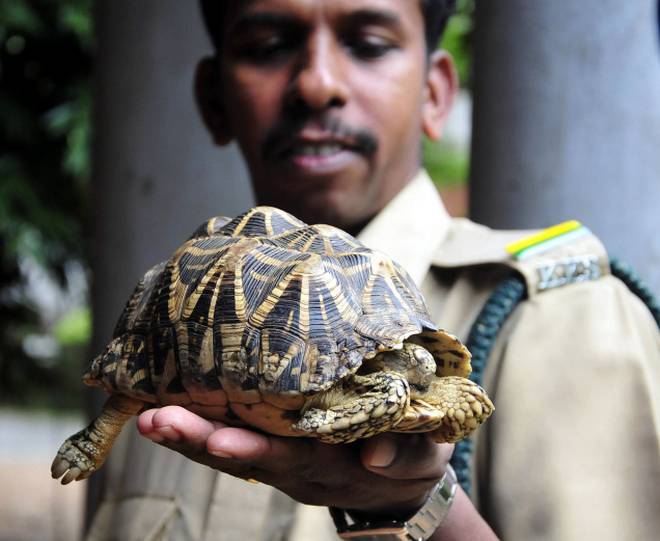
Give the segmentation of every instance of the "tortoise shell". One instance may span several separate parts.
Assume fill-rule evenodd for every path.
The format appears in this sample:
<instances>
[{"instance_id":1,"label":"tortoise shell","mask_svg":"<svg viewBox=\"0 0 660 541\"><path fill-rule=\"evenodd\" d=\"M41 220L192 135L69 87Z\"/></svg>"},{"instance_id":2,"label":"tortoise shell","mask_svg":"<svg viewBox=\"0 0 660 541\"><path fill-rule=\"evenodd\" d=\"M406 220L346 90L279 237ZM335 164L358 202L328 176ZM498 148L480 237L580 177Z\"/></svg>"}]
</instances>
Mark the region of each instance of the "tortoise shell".
<instances>
[{"instance_id":1,"label":"tortoise shell","mask_svg":"<svg viewBox=\"0 0 660 541\"><path fill-rule=\"evenodd\" d=\"M232 220L218 217L207 221L166 261L150 269L136 287L117 324L112 342L91 364L84 381L153 404L178 404L213 418L233 422L241 420L275 433L290 433L291 419L271 410L299 410L309 396L325 390L349 374L356 373L363 361L382 351L400 348L406 339L422 344L435 358L440 376L455 375L465 377L470 373L470 353L456 338L438 329L431 320L421 294L405 270L382 253L368 249L350 235L329 225L307 225L282 210L258 206Z\"/></svg>"}]
</instances>

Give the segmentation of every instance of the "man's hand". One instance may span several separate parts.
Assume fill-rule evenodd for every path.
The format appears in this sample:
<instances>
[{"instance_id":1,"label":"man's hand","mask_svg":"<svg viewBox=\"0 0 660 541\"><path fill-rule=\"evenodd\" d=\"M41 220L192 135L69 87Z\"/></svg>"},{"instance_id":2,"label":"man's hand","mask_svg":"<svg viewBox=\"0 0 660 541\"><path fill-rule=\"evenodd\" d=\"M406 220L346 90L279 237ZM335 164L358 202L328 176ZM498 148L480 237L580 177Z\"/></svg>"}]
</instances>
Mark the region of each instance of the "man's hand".
<instances>
[{"instance_id":1,"label":"man's hand","mask_svg":"<svg viewBox=\"0 0 660 541\"><path fill-rule=\"evenodd\" d=\"M313 505L332 506L375 514L386 513L391 517L405 517L413 513L424 503L430 490L442 476L453 449L452 445L435 443L423 434L400 434L386 433L349 445L324 444L313 438L291 438L268 435L244 428L234 428L219 422L207 420L181 407L169 406L143 412L138 419L138 429L143 436L174 450L199 463L244 479L253 479L273 486L300 502Z\"/></svg>"}]
</instances>

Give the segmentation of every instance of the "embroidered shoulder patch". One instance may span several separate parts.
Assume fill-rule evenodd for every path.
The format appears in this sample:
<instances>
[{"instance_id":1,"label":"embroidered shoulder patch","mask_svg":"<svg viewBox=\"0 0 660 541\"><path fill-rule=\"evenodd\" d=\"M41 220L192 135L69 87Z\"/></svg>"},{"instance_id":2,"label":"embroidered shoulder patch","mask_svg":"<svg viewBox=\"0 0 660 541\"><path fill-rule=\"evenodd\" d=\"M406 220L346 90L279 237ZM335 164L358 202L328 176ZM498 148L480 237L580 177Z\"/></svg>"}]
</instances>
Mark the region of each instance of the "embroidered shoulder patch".
<instances>
[{"instance_id":1,"label":"embroidered shoulder patch","mask_svg":"<svg viewBox=\"0 0 660 541\"><path fill-rule=\"evenodd\" d=\"M536 267L538 277L537 288L539 292L550 289L577 282L595 280L601 276L601 272L598 257L594 255L584 255L582 256L568 257L556 261L540 262Z\"/></svg>"}]
</instances>

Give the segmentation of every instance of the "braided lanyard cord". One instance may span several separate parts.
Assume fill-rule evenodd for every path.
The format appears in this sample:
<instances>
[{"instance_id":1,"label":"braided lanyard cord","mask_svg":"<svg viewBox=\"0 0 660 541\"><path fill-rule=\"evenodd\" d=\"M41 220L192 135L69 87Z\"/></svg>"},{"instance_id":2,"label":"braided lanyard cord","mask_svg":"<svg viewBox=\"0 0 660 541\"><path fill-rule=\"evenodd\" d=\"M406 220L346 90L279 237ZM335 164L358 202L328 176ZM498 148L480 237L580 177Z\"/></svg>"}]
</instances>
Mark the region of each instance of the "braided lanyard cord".
<instances>
[{"instance_id":1,"label":"braided lanyard cord","mask_svg":"<svg viewBox=\"0 0 660 541\"><path fill-rule=\"evenodd\" d=\"M526 288L524 280L518 275L513 275L498 285L489 298L475 320L468 337L466 345L472 354L472 372L469 378L480 386L486 364L499 332L507 319L526 294ZM471 488L470 458L473 450L473 443L472 438L466 438L457 443L451 460L451 464L455 471L459 482L464 491L469 495Z\"/></svg>"},{"instance_id":2,"label":"braided lanyard cord","mask_svg":"<svg viewBox=\"0 0 660 541\"><path fill-rule=\"evenodd\" d=\"M648 286L643 281L634 269L629 265L613 257L610 261L611 274L620 279L629 289L643 301L652 314L659 328L660 326L660 304Z\"/></svg>"},{"instance_id":3,"label":"braided lanyard cord","mask_svg":"<svg viewBox=\"0 0 660 541\"><path fill-rule=\"evenodd\" d=\"M500 330L517 305L525 298L526 292L525 282L520 275L512 275L496 287L477 317L470 331L466 345L472 354L472 372L469 378L480 385L485 367ZM660 328L660 303L632 267L613 257L610 262L611 273L620 280L637 296L643 301L650 311ZM473 479L470 469L470 460L474 445L471 437L458 442L451 460L451 464L455 471L460 485L469 496Z\"/></svg>"}]
</instances>

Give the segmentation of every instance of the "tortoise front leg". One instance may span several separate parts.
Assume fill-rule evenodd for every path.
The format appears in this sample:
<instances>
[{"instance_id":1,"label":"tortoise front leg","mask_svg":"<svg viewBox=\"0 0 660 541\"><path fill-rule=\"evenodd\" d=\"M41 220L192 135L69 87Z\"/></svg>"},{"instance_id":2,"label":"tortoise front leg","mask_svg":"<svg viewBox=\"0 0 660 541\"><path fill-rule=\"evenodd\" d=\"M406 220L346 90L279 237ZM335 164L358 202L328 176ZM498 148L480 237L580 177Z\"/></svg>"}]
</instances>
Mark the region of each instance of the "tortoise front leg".
<instances>
[{"instance_id":1,"label":"tortoise front leg","mask_svg":"<svg viewBox=\"0 0 660 541\"><path fill-rule=\"evenodd\" d=\"M402 375L392 372L380 372L359 376L350 377L339 389L332 388L313 397L307 405L301 419L294 425L294 429L315 437L326 443L348 443L361 438L366 438L391 429L402 418L409 403L410 390L407 381Z\"/></svg>"},{"instance_id":2,"label":"tortoise front leg","mask_svg":"<svg viewBox=\"0 0 660 541\"><path fill-rule=\"evenodd\" d=\"M480 386L468 379L455 376L448 376L435 379L424 392L416 391L412 393L410 405L401 421L393 431L398 432L429 432L432 439L439 443L454 443L468 436L482 423L489 417L494 410L493 404L485 392Z\"/></svg>"},{"instance_id":3,"label":"tortoise front leg","mask_svg":"<svg viewBox=\"0 0 660 541\"><path fill-rule=\"evenodd\" d=\"M100 415L89 424L89 426L68 438L61 446L51 466L52 477L56 479L65 474L61 482L67 484L74 480L81 480L87 478L103 464L113 443L128 419L141 411L146 404L142 401L117 394L110 396L104 405Z\"/></svg>"}]
</instances>

